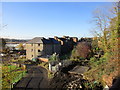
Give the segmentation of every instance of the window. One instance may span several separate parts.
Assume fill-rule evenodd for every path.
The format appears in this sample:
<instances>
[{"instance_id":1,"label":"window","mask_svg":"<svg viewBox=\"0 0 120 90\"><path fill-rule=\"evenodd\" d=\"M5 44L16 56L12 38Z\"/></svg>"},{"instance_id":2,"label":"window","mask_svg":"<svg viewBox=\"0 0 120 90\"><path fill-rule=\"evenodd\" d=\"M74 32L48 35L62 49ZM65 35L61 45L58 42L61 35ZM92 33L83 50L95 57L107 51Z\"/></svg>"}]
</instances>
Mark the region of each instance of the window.
<instances>
[{"instance_id":1,"label":"window","mask_svg":"<svg viewBox=\"0 0 120 90\"><path fill-rule=\"evenodd\" d=\"M30 45L33 46L33 44Z\"/></svg>"},{"instance_id":2,"label":"window","mask_svg":"<svg viewBox=\"0 0 120 90\"><path fill-rule=\"evenodd\" d=\"M33 55L32 56L33 58Z\"/></svg>"},{"instance_id":3,"label":"window","mask_svg":"<svg viewBox=\"0 0 120 90\"><path fill-rule=\"evenodd\" d=\"M33 50L34 49L31 49L31 53Z\"/></svg>"},{"instance_id":4,"label":"window","mask_svg":"<svg viewBox=\"0 0 120 90\"><path fill-rule=\"evenodd\" d=\"M37 51L40 52L40 50Z\"/></svg>"},{"instance_id":5,"label":"window","mask_svg":"<svg viewBox=\"0 0 120 90\"><path fill-rule=\"evenodd\" d=\"M40 46L40 44L37 45Z\"/></svg>"}]
</instances>

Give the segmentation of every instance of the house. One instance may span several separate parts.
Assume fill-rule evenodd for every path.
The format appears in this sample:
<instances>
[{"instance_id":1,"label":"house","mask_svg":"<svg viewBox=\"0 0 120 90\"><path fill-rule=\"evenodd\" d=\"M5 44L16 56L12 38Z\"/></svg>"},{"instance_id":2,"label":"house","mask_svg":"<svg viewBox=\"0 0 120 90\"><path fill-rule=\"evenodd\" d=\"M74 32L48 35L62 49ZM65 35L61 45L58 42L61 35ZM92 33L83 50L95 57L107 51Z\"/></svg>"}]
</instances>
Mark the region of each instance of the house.
<instances>
[{"instance_id":1,"label":"house","mask_svg":"<svg viewBox=\"0 0 120 90\"><path fill-rule=\"evenodd\" d=\"M59 37L55 36L54 39L60 42L61 46L61 54L66 54L72 51L74 47L74 45L76 45L78 41L78 38L76 37L71 37L67 36Z\"/></svg>"},{"instance_id":2,"label":"house","mask_svg":"<svg viewBox=\"0 0 120 90\"><path fill-rule=\"evenodd\" d=\"M61 47L60 42L59 42L53 38L49 38L50 42L51 40L52 48L52 55L53 53L60 54L61 52Z\"/></svg>"},{"instance_id":3,"label":"house","mask_svg":"<svg viewBox=\"0 0 120 90\"><path fill-rule=\"evenodd\" d=\"M0 38L0 52L2 52L5 48L6 43L4 39L2 38Z\"/></svg>"},{"instance_id":4,"label":"house","mask_svg":"<svg viewBox=\"0 0 120 90\"><path fill-rule=\"evenodd\" d=\"M51 72L55 72L59 71L61 66L61 62L57 61L52 61L50 62L49 63L49 69Z\"/></svg>"},{"instance_id":5,"label":"house","mask_svg":"<svg viewBox=\"0 0 120 90\"><path fill-rule=\"evenodd\" d=\"M26 58L29 59L30 59L42 56L52 55L54 53L60 54L61 50L60 52L61 49L61 46L59 42L53 38L45 39L47 38L41 37L36 37L26 43Z\"/></svg>"},{"instance_id":6,"label":"house","mask_svg":"<svg viewBox=\"0 0 120 90\"><path fill-rule=\"evenodd\" d=\"M83 37L78 41L81 42L87 42L91 43L92 42L94 38L83 38Z\"/></svg>"}]
</instances>

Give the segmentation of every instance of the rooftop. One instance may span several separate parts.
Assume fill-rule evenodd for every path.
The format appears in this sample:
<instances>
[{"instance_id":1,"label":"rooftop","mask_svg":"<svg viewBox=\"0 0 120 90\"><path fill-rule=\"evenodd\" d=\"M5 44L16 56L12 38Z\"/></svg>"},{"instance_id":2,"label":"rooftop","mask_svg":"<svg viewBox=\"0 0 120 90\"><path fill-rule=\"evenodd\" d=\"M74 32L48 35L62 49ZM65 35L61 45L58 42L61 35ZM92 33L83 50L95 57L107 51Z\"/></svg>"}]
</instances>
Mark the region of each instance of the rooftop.
<instances>
[{"instance_id":1,"label":"rooftop","mask_svg":"<svg viewBox=\"0 0 120 90\"><path fill-rule=\"evenodd\" d=\"M28 44L32 43L30 44L34 43L38 43L49 44L54 43L55 44L59 44L59 42L53 38L46 39L43 37L36 37L31 40L26 43Z\"/></svg>"}]
</instances>

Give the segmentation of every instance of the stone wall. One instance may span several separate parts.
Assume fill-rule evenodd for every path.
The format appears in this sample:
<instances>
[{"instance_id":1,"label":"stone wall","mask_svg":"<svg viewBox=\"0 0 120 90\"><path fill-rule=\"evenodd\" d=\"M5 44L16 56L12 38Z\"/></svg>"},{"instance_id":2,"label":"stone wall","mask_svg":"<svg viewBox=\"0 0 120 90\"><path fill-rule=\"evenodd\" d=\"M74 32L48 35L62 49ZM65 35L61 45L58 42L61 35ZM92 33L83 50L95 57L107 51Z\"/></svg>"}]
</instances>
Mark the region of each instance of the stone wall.
<instances>
[{"instance_id":1,"label":"stone wall","mask_svg":"<svg viewBox=\"0 0 120 90\"><path fill-rule=\"evenodd\" d=\"M37 57L39 55L38 50L43 51L43 44L40 44L40 46L37 44L26 44L26 57L27 59L31 59ZM42 54L44 54L43 52Z\"/></svg>"}]
</instances>

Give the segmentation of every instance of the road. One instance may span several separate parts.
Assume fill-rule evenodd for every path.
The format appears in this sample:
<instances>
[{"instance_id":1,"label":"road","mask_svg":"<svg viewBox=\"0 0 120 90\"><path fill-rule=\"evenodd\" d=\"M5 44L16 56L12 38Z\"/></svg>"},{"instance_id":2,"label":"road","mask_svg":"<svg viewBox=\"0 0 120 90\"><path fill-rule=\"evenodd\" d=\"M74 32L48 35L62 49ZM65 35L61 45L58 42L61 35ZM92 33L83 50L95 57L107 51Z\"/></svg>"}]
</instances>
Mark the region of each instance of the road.
<instances>
[{"instance_id":1,"label":"road","mask_svg":"<svg viewBox=\"0 0 120 90\"><path fill-rule=\"evenodd\" d=\"M15 89L19 90L18 89L24 90L31 89L40 89L38 90L45 89L46 88L47 90L48 83L47 70L39 66L31 65L27 65L28 74L24 77L14 86L13 90Z\"/></svg>"}]
</instances>

